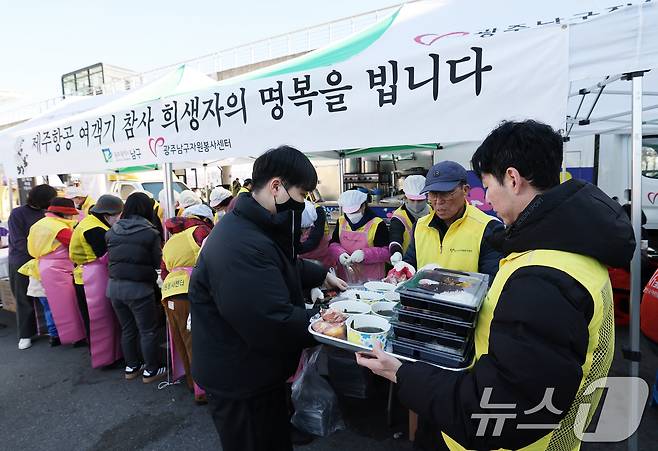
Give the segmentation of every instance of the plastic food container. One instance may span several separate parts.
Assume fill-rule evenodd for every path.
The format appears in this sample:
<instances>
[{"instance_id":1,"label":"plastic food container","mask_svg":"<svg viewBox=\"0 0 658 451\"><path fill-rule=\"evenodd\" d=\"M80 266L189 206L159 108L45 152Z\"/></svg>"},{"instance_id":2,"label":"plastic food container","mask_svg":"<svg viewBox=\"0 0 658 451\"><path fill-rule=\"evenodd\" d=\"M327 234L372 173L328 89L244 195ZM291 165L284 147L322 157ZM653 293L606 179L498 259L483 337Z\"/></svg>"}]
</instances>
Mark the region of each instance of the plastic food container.
<instances>
[{"instance_id":1,"label":"plastic food container","mask_svg":"<svg viewBox=\"0 0 658 451\"><path fill-rule=\"evenodd\" d=\"M379 292L384 293L393 291L396 289L396 285L390 283L378 281L365 282L364 286L367 290Z\"/></svg>"},{"instance_id":2,"label":"plastic food container","mask_svg":"<svg viewBox=\"0 0 658 451\"><path fill-rule=\"evenodd\" d=\"M347 328L347 336L348 342L367 347L371 349L376 341L382 345L382 349L386 347L387 339L391 326L388 320L382 317L371 315L355 315L346 320Z\"/></svg>"},{"instance_id":3,"label":"plastic food container","mask_svg":"<svg viewBox=\"0 0 658 451\"><path fill-rule=\"evenodd\" d=\"M345 298L365 302L371 304L378 301L384 300L384 296L382 293L371 291L350 289L352 290L348 290L342 294L342 298Z\"/></svg>"},{"instance_id":4,"label":"plastic food container","mask_svg":"<svg viewBox=\"0 0 658 451\"><path fill-rule=\"evenodd\" d=\"M350 300L345 300L341 301L337 301L330 304L329 307L340 312L348 315L361 314L369 314L371 311L371 306L365 302Z\"/></svg>"},{"instance_id":5,"label":"plastic food container","mask_svg":"<svg viewBox=\"0 0 658 451\"><path fill-rule=\"evenodd\" d=\"M372 304L371 307L371 311L374 315L383 317L389 320L394 316L394 309L398 304L397 302L385 301L380 301Z\"/></svg>"},{"instance_id":6,"label":"plastic food container","mask_svg":"<svg viewBox=\"0 0 658 451\"><path fill-rule=\"evenodd\" d=\"M412 358L417 360L435 364L450 368L461 369L467 368L473 360L474 354L474 349L472 345L464 356L449 354L420 345L410 341L399 340L395 338L390 339L392 349L395 354Z\"/></svg>"},{"instance_id":7,"label":"plastic food container","mask_svg":"<svg viewBox=\"0 0 658 451\"><path fill-rule=\"evenodd\" d=\"M396 314L399 321L412 325L424 327L435 330L441 331L465 338L470 336L476 324L462 321L457 318L444 315L437 315L425 310L415 309L410 307L406 307L402 305L397 305L394 309L394 313Z\"/></svg>"},{"instance_id":8,"label":"plastic food container","mask_svg":"<svg viewBox=\"0 0 658 451\"><path fill-rule=\"evenodd\" d=\"M396 338L400 341L412 341L416 344L425 348L439 351L448 354L461 356L465 355L471 342L470 337L466 338L447 333L411 325L397 321L391 321L391 325Z\"/></svg>"},{"instance_id":9,"label":"plastic food container","mask_svg":"<svg viewBox=\"0 0 658 451\"><path fill-rule=\"evenodd\" d=\"M403 306L421 310L426 310L432 313L444 315L459 321L474 324L480 308L486 296L488 288L488 276L483 274L454 271L441 269L419 271L412 279L405 283L397 290L400 294L400 301Z\"/></svg>"}]
</instances>

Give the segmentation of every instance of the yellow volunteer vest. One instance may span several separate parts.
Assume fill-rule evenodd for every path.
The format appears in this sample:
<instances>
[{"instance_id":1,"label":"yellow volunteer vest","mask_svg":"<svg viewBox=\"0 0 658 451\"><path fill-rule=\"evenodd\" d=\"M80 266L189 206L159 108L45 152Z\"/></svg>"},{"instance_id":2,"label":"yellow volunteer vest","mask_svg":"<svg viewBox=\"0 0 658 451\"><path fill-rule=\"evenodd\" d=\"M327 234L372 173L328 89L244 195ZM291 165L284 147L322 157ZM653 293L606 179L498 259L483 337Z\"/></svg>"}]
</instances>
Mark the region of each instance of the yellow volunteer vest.
<instances>
[{"instance_id":1,"label":"yellow volunteer vest","mask_svg":"<svg viewBox=\"0 0 658 451\"><path fill-rule=\"evenodd\" d=\"M162 223L164 214L164 209L160 206L159 202L155 201L154 202L154 208L153 206L154 211Z\"/></svg>"},{"instance_id":2,"label":"yellow volunteer vest","mask_svg":"<svg viewBox=\"0 0 658 451\"><path fill-rule=\"evenodd\" d=\"M91 196L87 196L85 200L80 209L80 211L84 212L85 215L89 215L89 210L96 202Z\"/></svg>"},{"instance_id":3,"label":"yellow volunteer vest","mask_svg":"<svg viewBox=\"0 0 658 451\"><path fill-rule=\"evenodd\" d=\"M75 223L75 220L67 220L63 218L46 216L32 225L29 231L27 241L27 248L28 252L33 258L21 267L18 272L25 275L33 277L40 280L40 276L38 270L38 259L54 251L62 244L56 239L56 235L62 230L67 228L71 229Z\"/></svg>"},{"instance_id":4,"label":"yellow volunteer vest","mask_svg":"<svg viewBox=\"0 0 658 451\"><path fill-rule=\"evenodd\" d=\"M168 240L163 249L163 259L165 266L169 273L163 282L162 289L162 295L163 299L169 297L188 293L189 283L189 274L184 270L175 270L176 268L193 267L196 263L200 251L200 247L194 239L193 234L197 227L195 226L173 235Z\"/></svg>"},{"instance_id":5,"label":"yellow volunteer vest","mask_svg":"<svg viewBox=\"0 0 658 451\"><path fill-rule=\"evenodd\" d=\"M69 255L71 260L76 266L73 271L75 284L79 285L83 285L82 272L82 265L93 261L97 259L96 255L84 236L85 232L91 229L99 227L106 231L110 228L94 215L88 215L76 226L73 232L69 249Z\"/></svg>"},{"instance_id":6,"label":"yellow volunteer vest","mask_svg":"<svg viewBox=\"0 0 658 451\"><path fill-rule=\"evenodd\" d=\"M366 227L370 224L370 228L368 232L368 236L367 238L369 247L374 247L374 241L377 230L379 225L382 221L382 219L378 217L375 217L364 225L353 232L361 232L365 231ZM344 216L341 216L338 221L339 233L339 239L343 232L344 226L350 231L352 231L348 224L346 224ZM328 224L326 224L325 229L328 233Z\"/></svg>"},{"instance_id":7,"label":"yellow volunteer vest","mask_svg":"<svg viewBox=\"0 0 658 451\"><path fill-rule=\"evenodd\" d=\"M594 381L607 376L614 354L614 320L612 290L607 269L599 262L592 258L567 252L550 250L535 250L522 253L514 253L500 261L500 267L479 314L475 334L476 360L488 352L490 327L499 297L509 277L518 269L529 266L543 266L557 269L570 275L583 285L594 299L594 313L588 326L589 338L586 360L582 366L583 375L578 392L567 414L560 424L560 428L549 433L534 443L521 450L528 451L550 450L561 451L576 451L580 449L580 442L572 431L580 404L590 404L587 421L589 423L598 405L602 392L599 388L590 395L583 394L586 388ZM444 433L443 436L450 450L465 450L461 446Z\"/></svg>"},{"instance_id":8,"label":"yellow volunteer vest","mask_svg":"<svg viewBox=\"0 0 658 451\"><path fill-rule=\"evenodd\" d=\"M403 249L403 253L406 253L410 243L413 226L412 222L407 212L402 208L404 207L399 207L393 214L392 218L396 218L401 221L405 228L405 231L403 237L403 241L402 245Z\"/></svg>"},{"instance_id":9,"label":"yellow volunteer vest","mask_svg":"<svg viewBox=\"0 0 658 451\"><path fill-rule=\"evenodd\" d=\"M238 195L245 193L250 193L250 191L246 188L242 187L238 192Z\"/></svg>"},{"instance_id":10,"label":"yellow volunteer vest","mask_svg":"<svg viewBox=\"0 0 658 451\"><path fill-rule=\"evenodd\" d=\"M417 264L417 268L421 268L426 265L432 263L448 269L461 271L478 272L479 252L482 239L487 224L495 219L468 203L463 216L450 225L442 241L438 230L429 225L434 216L433 212L417 220L414 234Z\"/></svg>"}]
</instances>

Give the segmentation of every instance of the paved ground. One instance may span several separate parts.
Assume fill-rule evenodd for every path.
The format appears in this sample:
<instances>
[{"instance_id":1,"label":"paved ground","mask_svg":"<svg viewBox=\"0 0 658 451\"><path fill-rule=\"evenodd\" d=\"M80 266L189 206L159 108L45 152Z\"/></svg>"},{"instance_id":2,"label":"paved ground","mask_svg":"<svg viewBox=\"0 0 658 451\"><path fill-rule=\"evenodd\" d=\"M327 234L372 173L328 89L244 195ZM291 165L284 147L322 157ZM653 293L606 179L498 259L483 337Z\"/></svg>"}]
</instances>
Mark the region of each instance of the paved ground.
<instances>
[{"instance_id":1,"label":"paved ground","mask_svg":"<svg viewBox=\"0 0 658 451\"><path fill-rule=\"evenodd\" d=\"M19 352L16 346L14 318L12 314L0 310L0 322L9 326L0 330L0 449L29 451L34 450L220 450L214 429L205 407L196 406L185 388L178 385L159 390L154 386L142 384L140 380L126 382L122 377L122 370L93 370L90 366L86 348L62 347L51 349L45 339L37 340L31 349ZM385 389L380 389L379 396L369 401L341 400L348 429L299 449L307 451L336 450L375 450L392 451L413 449L405 437L394 439L394 433L406 430L406 414L398 407L394 427L385 426ZM640 432L641 450L658 450L658 410L646 409ZM645 359L642 365L642 376L652 383L658 364L656 353L644 342ZM626 450L626 443L582 446L586 450ZM612 374L624 375L627 365L618 354ZM619 347L625 342L626 328L617 331Z\"/></svg>"}]
</instances>

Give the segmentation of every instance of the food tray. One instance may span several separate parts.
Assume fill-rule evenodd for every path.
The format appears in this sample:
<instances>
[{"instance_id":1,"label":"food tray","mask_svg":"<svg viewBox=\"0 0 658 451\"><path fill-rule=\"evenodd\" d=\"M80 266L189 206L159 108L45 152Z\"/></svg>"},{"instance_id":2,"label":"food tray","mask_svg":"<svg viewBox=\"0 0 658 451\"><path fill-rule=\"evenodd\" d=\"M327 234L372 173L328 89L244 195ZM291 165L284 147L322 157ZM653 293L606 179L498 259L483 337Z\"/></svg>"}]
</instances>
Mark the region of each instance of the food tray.
<instances>
[{"instance_id":1,"label":"food tray","mask_svg":"<svg viewBox=\"0 0 658 451\"><path fill-rule=\"evenodd\" d=\"M453 334L460 337L468 337L472 332L476 324L475 322L466 322L462 321L458 318L444 315L436 315L429 311L398 305L392 309L399 321L409 324L428 328L442 331Z\"/></svg>"},{"instance_id":2,"label":"food tray","mask_svg":"<svg viewBox=\"0 0 658 451\"><path fill-rule=\"evenodd\" d=\"M411 341L419 345L449 354L464 356L468 350L471 341L471 337L459 337L453 334L449 334L439 331L411 325L397 321L390 321L396 338L401 341Z\"/></svg>"},{"instance_id":3,"label":"food tray","mask_svg":"<svg viewBox=\"0 0 658 451\"><path fill-rule=\"evenodd\" d=\"M346 340L339 339L320 334L312 329L312 322L308 328L309 333L320 343L353 352L370 352L372 349L351 343ZM461 371L465 369L452 366L445 366L435 362L426 360L422 358L412 358L408 352L408 355L398 354L393 351L391 345L392 339L389 338L387 347L385 351L388 354L402 361L414 362L421 361L447 370L456 371Z\"/></svg>"},{"instance_id":4,"label":"food tray","mask_svg":"<svg viewBox=\"0 0 658 451\"><path fill-rule=\"evenodd\" d=\"M476 273L470 273L440 269L418 271L414 277L397 289L402 299L412 299L429 306L434 305L434 312L437 308L444 308L450 311L477 313L482 305L488 289L488 275ZM417 304L409 307L431 309Z\"/></svg>"},{"instance_id":5,"label":"food tray","mask_svg":"<svg viewBox=\"0 0 658 451\"><path fill-rule=\"evenodd\" d=\"M463 323L475 324L477 318L478 312L466 310L443 304L421 299L409 297L402 295L400 301L401 306L417 310L422 310L432 314Z\"/></svg>"},{"instance_id":6,"label":"food tray","mask_svg":"<svg viewBox=\"0 0 658 451\"><path fill-rule=\"evenodd\" d=\"M447 354L418 345L409 341L390 339L389 342L394 355L400 356L409 359L414 359L438 366L442 368L457 371L463 371L467 369L473 360L474 354L474 350L472 346L464 357Z\"/></svg>"}]
</instances>

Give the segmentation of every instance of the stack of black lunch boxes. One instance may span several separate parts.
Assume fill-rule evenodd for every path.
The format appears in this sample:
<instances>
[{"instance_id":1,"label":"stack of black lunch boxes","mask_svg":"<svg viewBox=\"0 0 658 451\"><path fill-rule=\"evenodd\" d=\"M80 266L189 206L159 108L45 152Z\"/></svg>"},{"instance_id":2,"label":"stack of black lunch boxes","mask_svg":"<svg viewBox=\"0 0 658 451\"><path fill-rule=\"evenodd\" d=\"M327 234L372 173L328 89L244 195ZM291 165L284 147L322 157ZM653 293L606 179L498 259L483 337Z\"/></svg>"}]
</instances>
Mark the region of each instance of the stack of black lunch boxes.
<instances>
[{"instance_id":1,"label":"stack of black lunch boxes","mask_svg":"<svg viewBox=\"0 0 658 451\"><path fill-rule=\"evenodd\" d=\"M390 341L393 353L449 368L460 369L468 367L473 360L474 352L474 335L478 314L486 296L489 276L483 274L453 271L443 269L419 270L414 277L399 288L400 302L394 309L396 316L391 322L394 335Z\"/></svg>"}]
</instances>

